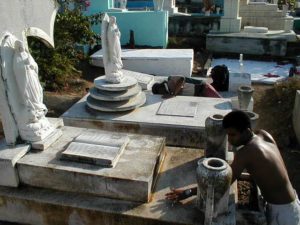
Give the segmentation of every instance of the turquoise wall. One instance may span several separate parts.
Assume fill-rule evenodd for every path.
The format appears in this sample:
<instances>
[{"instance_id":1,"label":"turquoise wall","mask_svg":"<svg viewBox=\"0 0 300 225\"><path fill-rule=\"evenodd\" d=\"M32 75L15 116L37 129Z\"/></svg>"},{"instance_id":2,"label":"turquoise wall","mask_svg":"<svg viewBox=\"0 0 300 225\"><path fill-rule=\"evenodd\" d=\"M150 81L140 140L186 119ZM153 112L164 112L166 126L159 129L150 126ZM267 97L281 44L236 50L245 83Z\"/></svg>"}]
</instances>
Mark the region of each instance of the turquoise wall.
<instances>
[{"instance_id":1,"label":"turquoise wall","mask_svg":"<svg viewBox=\"0 0 300 225\"><path fill-rule=\"evenodd\" d=\"M91 0L91 5L85 13L89 15L96 13L103 12L107 12L111 16L115 16L117 19L117 23L119 28L121 32L121 44L125 45L129 42L130 34L130 30L134 30L135 45L142 45L154 47L159 47L166 48L168 39L168 22L169 20L167 11L137 11L115 12L110 11L111 7L112 9L113 0ZM101 24L93 27L93 30L97 33L101 32L100 28Z\"/></svg>"},{"instance_id":2,"label":"turquoise wall","mask_svg":"<svg viewBox=\"0 0 300 225\"><path fill-rule=\"evenodd\" d=\"M114 0L90 0L91 4L91 5L88 9L88 13L92 14L95 13L108 11L109 9L113 8L113 6Z\"/></svg>"},{"instance_id":3,"label":"turquoise wall","mask_svg":"<svg viewBox=\"0 0 300 225\"><path fill-rule=\"evenodd\" d=\"M143 45L155 47L161 47L166 48L167 44L168 34L168 11L156 11L158 12L150 11L142 11L140 12L121 12L107 13L111 16L116 16L118 25L121 32L121 41L122 45L129 43L130 34L130 30L134 30L135 45Z\"/></svg>"}]
</instances>

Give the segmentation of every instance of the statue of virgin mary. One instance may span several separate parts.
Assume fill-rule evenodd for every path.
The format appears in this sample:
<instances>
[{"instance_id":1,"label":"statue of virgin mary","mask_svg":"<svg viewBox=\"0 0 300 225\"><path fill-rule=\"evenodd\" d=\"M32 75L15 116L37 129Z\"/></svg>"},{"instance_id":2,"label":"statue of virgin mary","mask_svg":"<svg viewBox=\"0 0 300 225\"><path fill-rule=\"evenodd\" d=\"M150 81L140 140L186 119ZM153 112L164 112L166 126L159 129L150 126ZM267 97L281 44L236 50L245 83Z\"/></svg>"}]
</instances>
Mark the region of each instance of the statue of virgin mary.
<instances>
[{"instance_id":1,"label":"statue of virgin mary","mask_svg":"<svg viewBox=\"0 0 300 225\"><path fill-rule=\"evenodd\" d=\"M112 16L110 17L109 18L107 14L105 14L102 20L102 34L101 36L102 40L103 56L104 65L105 69L106 81L110 83L120 83L124 80L124 76L121 70L123 66L123 64L121 58L121 51L122 53L120 41L121 34L117 26L116 21L116 17Z\"/></svg>"}]
</instances>

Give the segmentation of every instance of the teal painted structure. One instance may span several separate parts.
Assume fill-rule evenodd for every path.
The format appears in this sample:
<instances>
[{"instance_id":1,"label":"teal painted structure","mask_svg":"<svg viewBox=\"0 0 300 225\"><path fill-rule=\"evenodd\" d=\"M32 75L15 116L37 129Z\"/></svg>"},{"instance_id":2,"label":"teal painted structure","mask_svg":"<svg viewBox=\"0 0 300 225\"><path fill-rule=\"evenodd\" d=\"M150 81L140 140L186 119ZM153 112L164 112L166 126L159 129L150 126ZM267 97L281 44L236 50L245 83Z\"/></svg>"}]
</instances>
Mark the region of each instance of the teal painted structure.
<instances>
[{"instance_id":1,"label":"teal painted structure","mask_svg":"<svg viewBox=\"0 0 300 225\"><path fill-rule=\"evenodd\" d=\"M84 14L90 15L101 12L107 12L111 16L115 16L117 19L117 23L119 28L121 32L121 44L125 45L129 43L130 35L130 30L134 31L135 46L145 46L166 48L168 43L168 21L169 23L168 11L134 11L116 12L112 10L113 6L113 0L91 0L91 5ZM101 25L93 26L93 30L97 33L101 33Z\"/></svg>"},{"instance_id":2,"label":"teal painted structure","mask_svg":"<svg viewBox=\"0 0 300 225\"><path fill-rule=\"evenodd\" d=\"M106 12L110 10L110 9L114 7L113 4L114 4L114 0L90 0L91 4L87 11L90 15L91 14L102 12Z\"/></svg>"}]
</instances>

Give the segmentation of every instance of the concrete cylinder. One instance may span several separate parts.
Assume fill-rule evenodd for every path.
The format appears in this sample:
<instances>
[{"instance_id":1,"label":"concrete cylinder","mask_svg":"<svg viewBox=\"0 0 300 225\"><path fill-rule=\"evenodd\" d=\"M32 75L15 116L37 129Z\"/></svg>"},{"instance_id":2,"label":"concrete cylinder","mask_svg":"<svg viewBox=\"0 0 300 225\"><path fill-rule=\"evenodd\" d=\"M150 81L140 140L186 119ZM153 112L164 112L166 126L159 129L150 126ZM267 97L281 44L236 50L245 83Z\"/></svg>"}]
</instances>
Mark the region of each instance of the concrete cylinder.
<instances>
[{"instance_id":1,"label":"concrete cylinder","mask_svg":"<svg viewBox=\"0 0 300 225\"><path fill-rule=\"evenodd\" d=\"M224 213L228 211L228 205L229 189L231 182L232 176L232 172L231 168L226 161L218 158L204 158L198 161L198 166L196 172L198 188L197 194L197 198L196 205L197 203L197 208L205 214L205 224L211 224L212 219L214 215L217 216L216 212L220 213Z\"/></svg>"},{"instance_id":2,"label":"concrete cylinder","mask_svg":"<svg viewBox=\"0 0 300 225\"><path fill-rule=\"evenodd\" d=\"M223 120L223 115L216 114L208 117L207 118L205 122L206 140L205 157L215 157L220 158L224 160L226 160L227 156L227 143L226 132L223 128L222 124Z\"/></svg>"},{"instance_id":3,"label":"concrete cylinder","mask_svg":"<svg viewBox=\"0 0 300 225\"><path fill-rule=\"evenodd\" d=\"M238 87L238 98L239 106L240 110L247 110L249 106L254 90L251 86L245 85Z\"/></svg>"}]
</instances>

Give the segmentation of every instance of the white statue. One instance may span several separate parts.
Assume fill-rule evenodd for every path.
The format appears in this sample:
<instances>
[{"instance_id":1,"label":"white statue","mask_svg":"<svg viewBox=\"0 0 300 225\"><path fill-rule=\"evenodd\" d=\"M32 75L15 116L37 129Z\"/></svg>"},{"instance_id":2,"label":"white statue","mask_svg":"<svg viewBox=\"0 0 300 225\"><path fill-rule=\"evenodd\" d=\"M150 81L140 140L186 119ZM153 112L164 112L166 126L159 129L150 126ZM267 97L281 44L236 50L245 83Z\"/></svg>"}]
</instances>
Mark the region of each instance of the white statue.
<instances>
[{"instance_id":1,"label":"white statue","mask_svg":"<svg viewBox=\"0 0 300 225\"><path fill-rule=\"evenodd\" d=\"M0 94L0 105L3 106L0 110L4 120L7 118L14 123L15 134L20 137L25 141L33 142L42 140L50 134L54 129L46 118L47 109L43 102L43 91L38 78L38 66L22 42L18 40L12 34L6 34L1 43L1 73L0 86L3 87ZM15 142L15 137L5 135L8 143L13 145Z\"/></svg>"},{"instance_id":2,"label":"white statue","mask_svg":"<svg viewBox=\"0 0 300 225\"><path fill-rule=\"evenodd\" d=\"M102 20L102 33L101 33L103 53L103 59L105 70L106 77L106 81L110 83L120 83L124 80L124 76L121 70L123 66L123 64L121 58L121 49L120 38L121 34L117 26L116 22L116 18L112 16L110 17L109 18L107 14L104 14L104 16Z\"/></svg>"},{"instance_id":3,"label":"white statue","mask_svg":"<svg viewBox=\"0 0 300 225\"><path fill-rule=\"evenodd\" d=\"M22 104L26 106L28 110L28 114L30 122L38 122L38 120L42 118L46 115L47 111L46 107L43 103L43 90L40 84L38 76L38 66L30 54L25 50L25 46L21 41L17 40L15 43L15 50L13 62L13 68L17 83L21 96L22 100Z\"/></svg>"}]
</instances>

